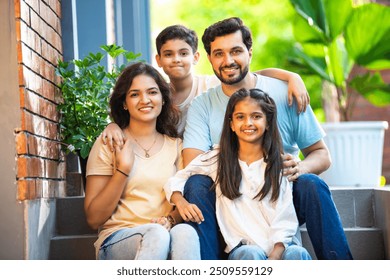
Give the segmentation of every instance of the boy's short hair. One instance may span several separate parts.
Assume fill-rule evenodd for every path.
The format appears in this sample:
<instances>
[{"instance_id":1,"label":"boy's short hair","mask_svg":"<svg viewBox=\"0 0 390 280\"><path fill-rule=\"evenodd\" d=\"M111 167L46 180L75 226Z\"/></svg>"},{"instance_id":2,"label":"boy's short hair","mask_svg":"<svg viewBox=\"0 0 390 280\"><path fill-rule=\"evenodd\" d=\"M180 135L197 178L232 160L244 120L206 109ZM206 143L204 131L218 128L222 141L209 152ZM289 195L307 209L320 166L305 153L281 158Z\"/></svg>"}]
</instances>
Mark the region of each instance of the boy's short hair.
<instances>
[{"instance_id":1,"label":"boy's short hair","mask_svg":"<svg viewBox=\"0 0 390 280\"><path fill-rule=\"evenodd\" d=\"M160 51L163 44L165 44L168 40L179 39L184 41L189 45L190 45L194 54L197 51L198 47L198 37L195 31L192 30L182 25L172 25L165 28L165 29L160 32L156 39L156 48L158 55L161 55Z\"/></svg>"}]
</instances>

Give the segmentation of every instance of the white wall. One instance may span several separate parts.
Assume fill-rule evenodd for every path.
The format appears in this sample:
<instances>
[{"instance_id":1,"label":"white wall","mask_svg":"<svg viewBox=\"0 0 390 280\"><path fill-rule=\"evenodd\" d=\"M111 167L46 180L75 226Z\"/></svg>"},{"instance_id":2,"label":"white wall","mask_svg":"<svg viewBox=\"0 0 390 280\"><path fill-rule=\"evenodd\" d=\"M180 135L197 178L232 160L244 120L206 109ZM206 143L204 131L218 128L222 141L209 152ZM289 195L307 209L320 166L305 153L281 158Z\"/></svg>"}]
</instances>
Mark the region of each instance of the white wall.
<instances>
[{"instance_id":1,"label":"white wall","mask_svg":"<svg viewBox=\"0 0 390 280\"><path fill-rule=\"evenodd\" d=\"M25 253L25 242L23 204L16 201L16 174L15 170L16 166L15 155L16 155L14 129L20 126L20 120L18 78L16 43L14 9L14 0L2 0L0 3L0 60L2 65L0 68L0 110L1 114L0 121L1 134L0 141L0 228L1 235L0 242L0 259L24 259Z\"/></svg>"}]
</instances>

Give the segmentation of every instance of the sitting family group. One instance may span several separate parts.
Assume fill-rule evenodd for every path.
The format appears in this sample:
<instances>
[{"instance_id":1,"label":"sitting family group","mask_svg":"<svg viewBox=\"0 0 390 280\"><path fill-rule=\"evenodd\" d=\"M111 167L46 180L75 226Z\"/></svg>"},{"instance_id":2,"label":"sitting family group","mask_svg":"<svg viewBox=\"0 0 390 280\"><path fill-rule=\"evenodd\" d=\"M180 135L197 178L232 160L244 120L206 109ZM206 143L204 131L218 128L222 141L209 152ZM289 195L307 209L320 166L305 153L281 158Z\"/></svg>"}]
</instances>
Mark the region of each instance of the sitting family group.
<instances>
[{"instance_id":1,"label":"sitting family group","mask_svg":"<svg viewBox=\"0 0 390 280\"><path fill-rule=\"evenodd\" d=\"M220 259L243 260L311 260L311 256L301 244L299 226L305 223L317 259L352 259L348 243L328 186L318 175L330 166L330 155L323 140L324 134L309 104L309 96L299 75L285 70L273 68L250 72L249 67L252 56L252 37L249 28L245 26L240 18L232 17L218 22L205 29L202 40L215 76L199 76L193 74L193 67L199 59L198 38L195 32L181 25L172 25L163 30L156 39L156 61L169 78L169 84L157 70L147 63L140 62L129 65L121 73L110 96L109 109L112 120L96 141L89 155L87 166L87 179L84 206L88 224L99 232L95 247L97 260L216 260ZM298 152L304 156L299 160Z\"/></svg>"}]
</instances>

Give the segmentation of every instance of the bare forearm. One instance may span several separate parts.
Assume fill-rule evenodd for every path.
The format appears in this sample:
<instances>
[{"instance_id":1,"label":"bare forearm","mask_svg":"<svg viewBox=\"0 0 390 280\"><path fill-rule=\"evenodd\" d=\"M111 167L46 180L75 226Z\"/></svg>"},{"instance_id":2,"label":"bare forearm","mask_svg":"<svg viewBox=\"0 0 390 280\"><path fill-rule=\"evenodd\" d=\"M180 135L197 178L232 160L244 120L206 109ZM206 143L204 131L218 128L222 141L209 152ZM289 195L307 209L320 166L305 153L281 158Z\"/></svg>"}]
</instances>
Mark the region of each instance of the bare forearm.
<instances>
[{"instance_id":1,"label":"bare forearm","mask_svg":"<svg viewBox=\"0 0 390 280\"><path fill-rule=\"evenodd\" d=\"M268 257L269 260L281 260L282 256L284 252L285 248L283 244L284 243L276 243L274 246L273 250L270 253Z\"/></svg>"},{"instance_id":2,"label":"bare forearm","mask_svg":"<svg viewBox=\"0 0 390 280\"><path fill-rule=\"evenodd\" d=\"M304 156L304 160L299 163L299 173L302 174L309 173L316 174L320 174L328 169L331 163L330 155L327 146L323 140L319 140L319 141L312 145L302 150Z\"/></svg>"},{"instance_id":3,"label":"bare forearm","mask_svg":"<svg viewBox=\"0 0 390 280\"><path fill-rule=\"evenodd\" d=\"M293 72L288 71L283 69L277 68L267 68L258 71L255 73L273 78L274 78L288 82L292 77L296 78L300 76L299 75Z\"/></svg>"},{"instance_id":4,"label":"bare forearm","mask_svg":"<svg viewBox=\"0 0 390 280\"><path fill-rule=\"evenodd\" d=\"M107 183L105 187L88 203L85 210L88 223L92 228L97 228L110 218L117 206L127 181L127 177L120 173L116 172ZM93 188L93 182L87 183L87 188Z\"/></svg>"},{"instance_id":5,"label":"bare forearm","mask_svg":"<svg viewBox=\"0 0 390 280\"><path fill-rule=\"evenodd\" d=\"M297 102L297 113L301 113L305 111L310 102L310 98L305 85L301 77L296 73L281 69L277 68L269 68L256 72L262 75L282 80L288 83L287 96L288 94L288 104L291 106L293 103L293 97Z\"/></svg>"},{"instance_id":6,"label":"bare forearm","mask_svg":"<svg viewBox=\"0 0 390 280\"><path fill-rule=\"evenodd\" d=\"M301 170L305 173L320 174L325 171L329 168L331 164L331 160L330 155L328 150L326 147L319 149L313 151L306 155L303 161L299 162L299 166Z\"/></svg>"},{"instance_id":7,"label":"bare forearm","mask_svg":"<svg viewBox=\"0 0 390 280\"><path fill-rule=\"evenodd\" d=\"M185 167L195 158L199 155L203 153L205 151L203 151L196 149L191 148L187 148L182 151L183 161L184 168Z\"/></svg>"}]
</instances>

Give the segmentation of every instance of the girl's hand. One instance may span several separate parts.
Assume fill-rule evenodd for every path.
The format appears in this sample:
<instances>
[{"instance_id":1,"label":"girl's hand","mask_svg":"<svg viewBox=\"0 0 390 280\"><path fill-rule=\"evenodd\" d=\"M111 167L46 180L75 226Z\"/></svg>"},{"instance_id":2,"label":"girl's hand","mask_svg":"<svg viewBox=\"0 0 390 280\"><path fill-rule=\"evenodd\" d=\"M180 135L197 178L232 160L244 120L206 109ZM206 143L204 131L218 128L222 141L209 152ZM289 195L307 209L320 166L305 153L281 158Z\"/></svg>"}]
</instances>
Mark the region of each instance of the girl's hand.
<instances>
[{"instance_id":1,"label":"girl's hand","mask_svg":"<svg viewBox=\"0 0 390 280\"><path fill-rule=\"evenodd\" d=\"M276 243L274 246L273 250L270 253L268 257L268 260L281 260L284 252L285 248L283 244L284 243Z\"/></svg>"},{"instance_id":2,"label":"girl's hand","mask_svg":"<svg viewBox=\"0 0 390 280\"><path fill-rule=\"evenodd\" d=\"M199 224L204 221L204 218L201 211L195 204L191 204L186 200L184 198L175 204L180 214L184 221L189 222L187 221L195 222Z\"/></svg>"},{"instance_id":3,"label":"girl's hand","mask_svg":"<svg viewBox=\"0 0 390 280\"><path fill-rule=\"evenodd\" d=\"M126 139L126 138L119 126L115 123L111 123L106 126L106 127L101 134L101 138L104 145L108 145L111 151L114 151L114 147L118 146L121 150L123 146Z\"/></svg>"},{"instance_id":4,"label":"girl's hand","mask_svg":"<svg viewBox=\"0 0 390 280\"><path fill-rule=\"evenodd\" d=\"M124 144L122 149L121 149L117 146L115 146L116 160L116 165L118 169L127 174L129 174L131 170L134 163L135 155L134 157L133 147L130 141L131 140L125 140Z\"/></svg>"}]
</instances>

